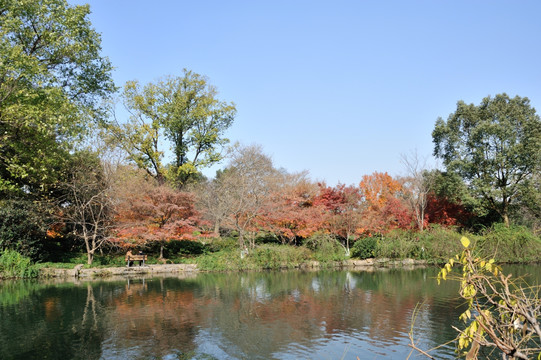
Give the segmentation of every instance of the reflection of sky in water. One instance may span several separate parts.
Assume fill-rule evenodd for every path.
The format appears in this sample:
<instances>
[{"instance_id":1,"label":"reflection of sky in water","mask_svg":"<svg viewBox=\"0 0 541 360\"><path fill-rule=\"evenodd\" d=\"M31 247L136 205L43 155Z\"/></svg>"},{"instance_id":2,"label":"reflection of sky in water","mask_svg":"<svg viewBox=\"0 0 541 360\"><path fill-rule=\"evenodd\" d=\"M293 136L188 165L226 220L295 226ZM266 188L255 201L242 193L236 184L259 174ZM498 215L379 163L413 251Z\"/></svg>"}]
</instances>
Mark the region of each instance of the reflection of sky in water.
<instances>
[{"instance_id":1,"label":"reflection of sky in water","mask_svg":"<svg viewBox=\"0 0 541 360\"><path fill-rule=\"evenodd\" d=\"M301 301L301 294L299 290L297 289L293 289L290 293L291 298L295 301L297 302Z\"/></svg>"},{"instance_id":2,"label":"reflection of sky in water","mask_svg":"<svg viewBox=\"0 0 541 360\"><path fill-rule=\"evenodd\" d=\"M313 278L311 285L313 290L314 290L314 292L318 293L320 289L320 287L319 280L317 278Z\"/></svg>"},{"instance_id":3,"label":"reflection of sky in water","mask_svg":"<svg viewBox=\"0 0 541 360\"><path fill-rule=\"evenodd\" d=\"M201 329L196 336L195 340L196 348L196 353L199 354L209 355L217 359L222 359L226 360L231 359L239 359L243 357L242 352L237 349L235 345L223 338L221 334L215 331L211 332L205 329Z\"/></svg>"},{"instance_id":4,"label":"reflection of sky in water","mask_svg":"<svg viewBox=\"0 0 541 360\"><path fill-rule=\"evenodd\" d=\"M346 272L346 279L348 286L349 284L349 289L353 290L354 289L356 288L357 283L357 279L353 277L351 272Z\"/></svg>"},{"instance_id":5,"label":"reflection of sky in water","mask_svg":"<svg viewBox=\"0 0 541 360\"><path fill-rule=\"evenodd\" d=\"M308 345L292 344L283 350L272 354L272 359L281 359L285 360L302 359L328 360L335 359L357 359L357 357L362 360L367 359L389 359L393 358L400 359L406 359L408 352L403 347L397 346L393 343L389 342L384 343L359 341L354 337L352 339L351 334L346 334L338 333L329 338L324 338L316 340ZM369 338L365 332L361 337L365 340Z\"/></svg>"},{"instance_id":6,"label":"reflection of sky in water","mask_svg":"<svg viewBox=\"0 0 541 360\"><path fill-rule=\"evenodd\" d=\"M260 302L264 302L272 297L270 293L267 289L265 282L262 280L257 283L257 284L255 288L255 300L259 301Z\"/></svg>"}]
</instances>

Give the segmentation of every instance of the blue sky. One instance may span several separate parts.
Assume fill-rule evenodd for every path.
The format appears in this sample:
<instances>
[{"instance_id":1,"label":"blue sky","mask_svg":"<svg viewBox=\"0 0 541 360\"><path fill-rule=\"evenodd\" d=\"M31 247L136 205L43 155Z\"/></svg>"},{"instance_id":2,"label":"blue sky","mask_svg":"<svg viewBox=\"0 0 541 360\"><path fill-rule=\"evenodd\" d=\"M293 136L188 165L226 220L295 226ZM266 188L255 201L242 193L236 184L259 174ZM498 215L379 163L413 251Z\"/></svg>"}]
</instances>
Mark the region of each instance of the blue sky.
<instances>
[{"instance_id":1,"label":"blue sky","mask_svg":"<svg viewBox=\"0 0 541 360\"><path fill-rule=\"evenodd\" d=\"M135 79L144 84L166 75L182 75L182 69L186 68L207 76L218 89L220 99L237 104L238 116L226 136L233 142L261 145L265 153L272 157L276 166L292 172L308 170L312 179L334 185L338 183L357 184L363 175L384 170L395 176L405 173L399 156L416 150L420 155L430 157L433 149L431 135L436 119L441 116L446 119L455 109L457 100L478 104L484 96L505 92L512 96L528 96L536 109L541 110L541 1L439 1L293 1L173 1L101 0L79 1L70 0L71 3L90 3L92 24L102 35L103 54L109 57L115 67L114 77L118 86ZM214 168L206 173L213 176Z\"/></svg>"}]
</instances>

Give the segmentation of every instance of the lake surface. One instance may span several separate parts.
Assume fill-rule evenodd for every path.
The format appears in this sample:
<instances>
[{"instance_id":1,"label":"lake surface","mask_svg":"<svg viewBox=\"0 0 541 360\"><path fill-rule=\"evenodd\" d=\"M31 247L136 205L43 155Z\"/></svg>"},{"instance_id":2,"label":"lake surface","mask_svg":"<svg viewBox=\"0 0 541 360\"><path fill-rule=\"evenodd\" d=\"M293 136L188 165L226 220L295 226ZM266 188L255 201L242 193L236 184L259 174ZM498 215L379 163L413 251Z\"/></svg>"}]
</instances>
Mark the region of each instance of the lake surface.
<instances>
[{"instance_id":1,"label":"lake surface","mask_svg":"<svg viewBox=\"0 0 541 360\"><path fill-rule=\"evenodd\" d=\"M420 348L429 349L453 339L455 334L451 328L463 308L463 302L457 298L457 285L448 281L439 286L435 282L436 268L411 270L380 270L372 272L346 271L329 271L307 272L298 271L219 274L199 274L183 278L178 277L71 282L19 281L0 283L0 359L357 359L405 359L410 352L408 335L412 325L412 314L419 305L414 334ZM431 352L437 358L455 358L452 343ZM540 280L540 267L512 267L513 273L531 273ZM412 358L424 358L415 354Z\"/></svg>"}]
</instances>

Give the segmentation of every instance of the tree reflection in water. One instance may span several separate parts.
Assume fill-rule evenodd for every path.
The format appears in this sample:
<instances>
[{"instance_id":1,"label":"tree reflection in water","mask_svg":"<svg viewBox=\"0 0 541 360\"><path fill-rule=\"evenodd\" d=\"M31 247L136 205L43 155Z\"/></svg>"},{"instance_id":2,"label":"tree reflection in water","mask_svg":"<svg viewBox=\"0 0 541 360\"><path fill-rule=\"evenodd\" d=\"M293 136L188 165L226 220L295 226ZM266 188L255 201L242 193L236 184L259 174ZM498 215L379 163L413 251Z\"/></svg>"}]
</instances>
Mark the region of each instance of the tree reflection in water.
<instances>
[{"instance_id":1,"label":"tree reflection in water","mask_svg":"<svg viewBox=\"0 0 541 360\"><path fill-rule=\"evenodd\" d=\"M101 355L101 347L106 329L106 324L103 320L103 308L99 306L94 294L95 291L102 292L102 285L95 285L75 286L71 284L56 286L47 286L37 282L20 281L0 285L0 359L99 359ZM9 302L14 298L18 298L18 302Z\"/></svg>"},{"instance_id":2,"label":"tree reflection in water","mask_svg":"<svg viewBox=\"0 0 541 360\"><path fill-rule=\"evenodd\" d=\"M438 270L429 268L409 271L393 270L366 272L342 271L204 274L191 278L158 278L47 285L39 282L16 282L0 284L0 358L83 358L87 359L164 358L274 359L321 358L405 358L409 352L408 341L412 313L419 302L425 303L419 315L416 337L426 350L455 336L450 326L457 319L461 304L456 295L457 288L451 284L438 287L433 277ZM455 358L451 347L445 347L435 355L439 358Z\"/></svg>"}]
</instances>

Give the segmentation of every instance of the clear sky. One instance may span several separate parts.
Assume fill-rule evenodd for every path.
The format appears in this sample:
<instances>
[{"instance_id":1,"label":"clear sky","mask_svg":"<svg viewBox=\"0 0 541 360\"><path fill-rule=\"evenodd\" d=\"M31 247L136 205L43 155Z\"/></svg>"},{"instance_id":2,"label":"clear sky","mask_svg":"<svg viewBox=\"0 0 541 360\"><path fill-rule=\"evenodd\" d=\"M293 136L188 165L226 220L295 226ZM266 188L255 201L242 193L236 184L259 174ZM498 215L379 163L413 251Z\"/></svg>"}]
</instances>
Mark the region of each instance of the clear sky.
<instances>
[{"instance_id":1,"label":"clear sky","mask_svg":"<svg viewBox=\"0 0 541 360\"><path fill-rule=\"evenodd\" d=\"M541 112L541 1L511 0L506 1L490 0L363 1L227 0L206 1L140 0L68 0L72 3L89 3L92 11L90 18L96 30L102 34L103 54L109 57L115 68L114 77L118 87L135 78L144 84L166 75L182 75L183 67L207 76L219 92L219 99L237 104L238 116L226 136L233 142L261 145L265 153L273 158L275 166L293 172L308 170L312 179L326 181L330 186L338 183L357 184L363 175L378 171L399 175L404 173L399 155L416 150L422 156L431 156L433 150L431 132L438 117L447 118L456 108L457 100L479 104L483 97L503 93L529 97L533 106Z\"/></svg>"}]
</instances>

